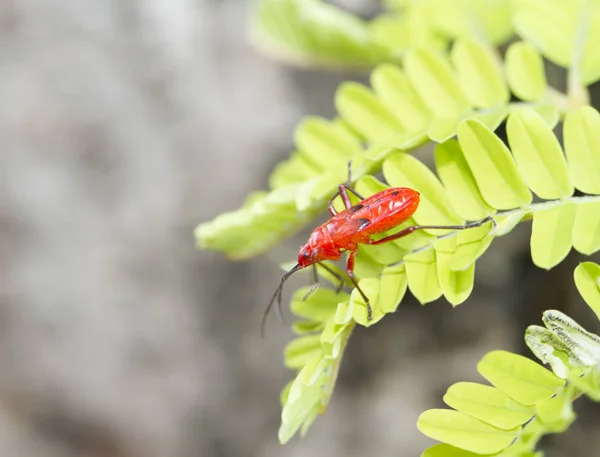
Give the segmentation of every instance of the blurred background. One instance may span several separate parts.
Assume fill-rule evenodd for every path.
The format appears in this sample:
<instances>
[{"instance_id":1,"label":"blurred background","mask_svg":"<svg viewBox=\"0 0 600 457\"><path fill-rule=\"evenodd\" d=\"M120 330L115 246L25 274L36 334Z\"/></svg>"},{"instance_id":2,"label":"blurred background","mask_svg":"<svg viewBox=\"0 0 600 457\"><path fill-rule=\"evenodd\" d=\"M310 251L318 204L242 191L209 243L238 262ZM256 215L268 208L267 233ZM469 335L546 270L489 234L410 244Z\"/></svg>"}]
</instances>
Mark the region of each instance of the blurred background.
<instances>
[{"instance_id":1,"label":"blurred background","mask_svg":"<svg viewBox=\"0 0 600 457\"><path fill-rule=\"evenodd\" d=\"M441 406L444 389L458 380L479 380L475 364L489 349L507 349L530 355L523 342L525 326L540 322L542 309L562 309L594 332L599 326L573 287L572 270L581 257L575 254L549 273L531 266L527 223L496 243L478 264L477 283L470 301L453 310L444 300L422 307L408 296L397 312L372 329L357 329L347 350L332 403L306 436L282 447L277 442L280 390L293 375L282 366L282 350L292 334L273 319L264 340L258 331L261 314L281 274L277 264L294 256L302 234L262 258L235 264L215 253L196 251L192 232L196 224L238 206L250 191L265 187L270 169L292 150L293 128L304 114L334 116L333 92L341 80L366 80L366 74L323 73L288 68L256 55L245 39L246 0L5 0L0 3L0 190L0 265L3 286L0 290L0 457L190 457L419 455L431 442L416 431L416 419L424 409ZM549 456L584 456L593 448L599 418L582 399L576 403L580 417L567 434L543 441ZM377 3L356 1L337 2L364 15L372 14Z\"/></svg>"}]
</instances>

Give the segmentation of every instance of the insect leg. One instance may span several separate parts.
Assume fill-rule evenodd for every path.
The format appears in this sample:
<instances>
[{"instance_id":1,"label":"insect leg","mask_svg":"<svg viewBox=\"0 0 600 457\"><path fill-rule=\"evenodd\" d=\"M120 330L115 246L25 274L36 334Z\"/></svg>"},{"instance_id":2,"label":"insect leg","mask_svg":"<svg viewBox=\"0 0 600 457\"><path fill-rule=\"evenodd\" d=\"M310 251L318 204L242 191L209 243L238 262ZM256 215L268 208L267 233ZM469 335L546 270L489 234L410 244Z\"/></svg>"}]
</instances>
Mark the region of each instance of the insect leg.
<instances>
[{"instance_id":1,"label":"insect leg","mask_svg":"<svg viewBox=\"0 0 600 457\"><path fill-rule=\"evenodd\" d=\"M359 286L353 271L354 266L355 257L359 250L355 250L350 252L347 261L346 271L355 288L356 288L361 295L366 304L367 310L367 320L372 320L372 310L369 299Z\"/></svg>"},{"instance_id":2,"label":"insect leg","mask_svg":"<svg viewBox=\"0 0 600 457\"><path fill-rule=\"evenodd\" d=\"M304 295L303 300L304 301L306 301L315 291L319 286L319 278L316 266L316 264L313 264L313 273L314 283L310 290Z\"/></svg>"},{"instance_id":3,"label":"insect leg","mask_svg":"<svg viewBox=\"0 0 600 457\"><path fill-rule=\"evenodd\" d=\"M338 191L331 198L328 203L328 208L331 215L334 216L337 214L337 210L334 208L333 203L334 199L339 195L344 203L345 208L348 209L352 207L353 205L350 199L348 192L349 191L359 198L360 200L364 200L364 197L351 187L347 184L342 184L338 186Z\"/></svg>"},{"instance_id":4,"label":"insect leg","mask_svg":"<svg viewBox=\"0 0 600 457\"><path fill-rule=\"evenodd\" d=\"M463 230L477 227L481 226L490 221L495 225L494 219L490 216L489 216L479 221L469 223L462 225L432 226L411 226L397 233L383 238L379 240L370 240L368 244L372 245L376 245L395 240L401 238L410 234L418 230L427 229L435 229L458 230Z\"/></svg>"},{"instance_id":5,"label":"insect leg","mask_svg":"<svg viewBox=\"0 0 600 457\"><path fill-rule=\"evenodd\" d=\"M344 281L342 277L334 270L330 267L324 263L319 263L319 265L331 274L335 279L339 281L339 284L336 289L336 293L340 293L343 288L344 284Z\"/></svg>"}]
</instances>

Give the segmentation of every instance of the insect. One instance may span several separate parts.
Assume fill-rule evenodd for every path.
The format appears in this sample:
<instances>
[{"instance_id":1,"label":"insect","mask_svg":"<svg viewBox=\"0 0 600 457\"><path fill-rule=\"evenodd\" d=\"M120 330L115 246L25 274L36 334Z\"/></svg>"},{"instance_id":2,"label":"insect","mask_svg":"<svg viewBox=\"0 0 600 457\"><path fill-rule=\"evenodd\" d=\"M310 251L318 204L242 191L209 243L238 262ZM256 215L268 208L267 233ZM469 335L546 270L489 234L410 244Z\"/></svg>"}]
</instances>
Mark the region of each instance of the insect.
<instances>
[{"instance_id":1,"label":"insect","mask_svg":"<svg viewBox=\"0 0 600 457\"><path fill-rule=\"evenodd\" d=\"M350 280L365 301L367 309L367 320L372 320L372 311L368 297L360 288L354 273L355 258L360 244L378 245L404 237L418 230L429 229L443 229L462 230L481 226L490 220L494 223L493 217L489 216L479 221L460 225L417 225L408 227L396 233L377 240L371 237L391 230L407 220L414 214L420 204L420 193L414 189L402 187L388 188L365 199L347 183L338 186L338 190L328 202L328 208L331 218L312 232L307 242L299 249L297 265L283 275L275 292L264 313L261 328L263 332L266 318L276 299L280 313L283 284L293 273L312 265L316 282L304 298L306 299L318 286L318 279L316 264L326 260L336 261L341 259L344 252L349 252L346 263L346 272ZM346 208L339 212L334 207L333 202L339 194ZM343 286L343 279L333 270L325 264L319 264L340 281L339 292ZM354 205L351 202L349 192L359 198L360 202Z\"/></svg>"}]
</instances>

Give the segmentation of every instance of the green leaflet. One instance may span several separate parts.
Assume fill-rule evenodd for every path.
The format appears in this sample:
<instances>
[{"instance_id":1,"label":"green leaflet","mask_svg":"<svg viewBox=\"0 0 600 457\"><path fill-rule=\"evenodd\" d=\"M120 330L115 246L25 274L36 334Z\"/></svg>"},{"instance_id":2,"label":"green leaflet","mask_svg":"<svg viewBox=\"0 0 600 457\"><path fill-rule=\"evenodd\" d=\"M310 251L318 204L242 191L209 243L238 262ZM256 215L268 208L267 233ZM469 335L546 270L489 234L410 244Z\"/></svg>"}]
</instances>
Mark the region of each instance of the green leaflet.
<instances>
[{"instance_id":1,"label":"green leaflet","mask_svg":"<svg viewBox=\"0 0 600 457\"><path fill-rule=\"evenodd\" d=\"M542 57L531 44L524 42L516 42L509 47L506 54L506 67L507 79L511 88L513 93L522 100L527 101L537 100L543 97L547 89L547 84Z\"/></svg>"},{"instance_id":2,"label":"green leaflet","mask_svg":"<svg viewBox=\"0 0 600 457\"><path fill-rule=\"evenodd\" d=\"M584 201L577 205L574 222L572 236L573 247L578 251L586 255L590 255L600 250L600 201Z\"/></svg>"},{"instance_id":3,"label":"green leaflet","mask_svg":"<svg viewBox=\"0 0 600 457\"><path fill-rule=\"evenodd\" d=\"M380 280L377 278L367 278L359 280L359 285L360 287L369 299L372 310L372 320L368 321L367 318L367 309L365 301L359 293L357 289L353 290L350 300L353 311L353 319L359 324L367 327L373 325L383 318L385 314L381 310L379 306L379 302Z\"/></svg>"},{"instance_id":4,"label":"green leaflet","mask_svg":"<svg viewBox=\"0 0 600 457\"><path fill-rule=\"evenodd\" d=\"M488 127L492 131L496 130L500 124L504 121L511 109L507 106L498 106L486 109L479 112L468 112L458 117L443 117L432 120L426 135L435 142L442 143L450 139L455 136L459 125L463 120L470 119L474 119L478 120Z\"/></svg>"},{"instance_id":5,"label":"green leaflet","mask_svg":"<svg viewBox=\"0 0 600 457\"><path fill-rule=\"evenodd\" d=\"M316 383L302 392L301 396L291 403L287 403L282 412L282 423L278 435L279 441L283 444L290 440L302 425L305 420L311 418L314 410L319 408L322 395L322 386L318 383Z\"/></svg>"},{"instance_id":6,"label":"green leaflet","mask_svg":"<svg viewBox=\"0 0 600 457\"><path fill-rule=\"evenodd\" d=\"M475 264L472 263L464 269L459 271L453 271L450 266L453 260L456 249L457 240L454 238L440 239L436 241L435 246L439 284L446 299L454 306L464 302L469 296L473 288L474 280Z\"/></svg>"},{"instance_id":7,"label":"green leaflet","mask_svg":"<svg viewBox=\"0 0 600 457\"><path fill-rule=\"evenodd\" d=\"M310 335L294 339L287 345L284 353L285 367L290 368L299 369L306 365L310 361L320 354L321 350L320 335Z\"/></svg>"},{"instance_id":8,"label":"green leaflet","mask_svg":"<svg viewBox=\"0 0 600 457\"><path fill-rule=\"evenodd\" d=\"M576 207L574 203L564 203L547 209L535 212L533 216L533 222L531 240L531 254L534 264L540 268L549 269L561 262L568 254L572 245L572 230Z\"/></svg>"},{"instance_id":9,"label":"green leaflet","mask_svg":"<svg viewBox=\"0 0 600 457\"><path fill-rule=\"evenodd\" d=\"M544 312L543 321L546 327L555 334L568 349L571 364L595 368L600 362L600 337L589 332L572 319L559 311L553 310L548 310Z\"/></svg>"},{"instance_id":10,"label":"green leaflet","mask_svg":"<svg viewBox=\"0 0 600 457\"><path fill-rule=\"evenodd\" d=\"M390 313L395 312L398 306L406 293L408 282L407 276L404 263L400 265L384 269L380 282L379 299L379 308L382 313Z\"/></svg>"},{"instance_id":11,"label":"green leaflet","mask_svg":"<svg viewBox=\"0 0 600 457\"><path fill-rule=\"evenodd\" d=\"M299 183L308 180L318 174L319 170L318 166L314 165L299 151L295 151L291 153L289 160L278 163L275 167L269 178L269 186L273 189L289 187L289 184Z\"/></svg>"},{"instance_id":12,"label":"green leaflet","mask_svg":"<svg viewBox=\"0 0 600 457\"><path fill-rule=\"evenodd\" d=\"M511 22L512 9L510 3L487 0L461 0L455 1L450 5L444 0L433 0L431 7L435 12L435 23L445 35L456 38L465 37L477 38L487 43L499 44L504 42L512 36L513 32Z\"/></svg>"},{"instance_id":13,"label":"green leaflet","mask_svg":"<svg viewBox=\"0 0 600 457\"><path fill-rule=\"evenodd\" d=\"M437 171L444 186L453 209L463 218L467 220L476 220L481 219L494 212L493 208L488 205L483 198L480 192L474 177L466 161L458 143L454 140L450 140L438 145L435 150L435 162Z\"/></svg>"},{"instance_id":14,"label":"green leaflet","mask_svg":"<svg viewBox=\"0 0 600 457\"><path fill-rule=\"evenodd\" d=\"M534 414L531 408L527 408L513 400L509 397L497 389L489 386L470 382L460 382L451 386L443 397L444 402L449 406L468 415L500 429L505 430L510 430L527 422Z\"/></svg>"},{"instance_id":15,"label":"green leaflet","mask_svg":"<svg viewBox=\"0 0 600 457\"><path fill-rule=\"evenodd\" d=\"M457 73L458 79L465 95L470 103L477 108L483 108L508 103L510 96L502 71L493 55L482 45L475 41L465 40L456 41L451 54L451 60Z\"/></svg>"},{"instance_id":16,"label":"green leaflet","mask_svg":"<svg viewBox=\"0 0 600 457\"><path fill-rule=\"evenodd\" d=\"M430 437L478 454L491 454L501 451L510 445L518 436L520 429L516 427L510 430L502 430L487 424L479 420L457 411L434 409L423 412L417 421L417 426L421 432Z\"/></svg>"},{"instance_id":17,"label":"green leaflet","mask_svg":"<svg viewBox=\"0 0 600 457\"><path fill-rule=\"evenodd\" d=\"M453 271L463 271L472 267L477 259L485 252L490 245L493 239L491 234L492 228L492 223L488 222L482 226L460 231L456 238L456 247L449 262L448 267Z\"/></svg>"},{"instance_id":18,"label":"green leaflet","mask_svg":"<svg viewBox=\"0 0 600 457\"><path fill-rule=\"evenodd\" d=\"M538 196L544 199L559 199L569 197L573 194L574 190L567 167L566 160L556 137L543 119L532 110L524 109L509 116L507 124L507 132L511 149L518 167L529 186Z\"/></svg>"},{"instance_id":19,"label":"green leaflet","mask_svg":"<svg viewBox=\"0 0 600 457\"><path fill-rule=\"evenodd\" d=\"M582 262L575 270L574 275L575 283L579 292L584 299L600 320L600 266L591 262Z\"/></svg>"},{"instance_id":20,"label":"green leaflet","mask_svg":"<svg viewBox=\"0 0 600 457\"><path fill-rule=\"evenodd\" d=\"M479 189L486 202L493 207L500 209L511 209L516 207L529 205L532 200L532 195L522 178L508 149L499 138L479 121L467 120L460 125L458 131L458 139L466 160L474 175Z\"/></svg>"},{"instance_id":21,"label":"green leaflet","mask_svg":"<svg viewBox=\"0 0 600 457\"><path fill-rule=\"evenodd\" d=\"M536 405L537 419L544 424L545 428L548 432L560 433L566 430L575 417L572 407L572 400L565 395L565 391L554 397L540 400Z\"/></svg>"},{"instance_id":22,"label":"green leaflet","mask_svg":"<svg viewBox=\"0 0 600 457\"><path fill-rule=\"evenodd\" d=\"M439 283L437 266L436 261L436 255L434 250L426 250L405 256L404 259L408 283L408 287L417 300L422 304L426 304L439 298L442 294L442 290Z\"/></svg>"},{"instance_id":23,"label":"green leaflet","mask_svg":"<svg viewBox=\"0 0 600 457\"><path fill-rule=\"evenodd\" d=\"M347 67L369 67L379 62L390 59L389 52L375 41L370 32L366 22L332 5L316 0L256 0L250 20L250 38L254 45L264 53L290 63L304 66Z\"/></svg>"},{"instance_id":24,"label":"green leaflet","mask_svg":"<svg viewBox=\"0 0 600 457\"><path fill-rule=\"evenodd\" d=\"M549 398L553 395L564 385L564 381L531 360L521 356L504 351L491 351L477 365L478 372L501 391L522 405L532 406L538 401L545 398Z\"/></svg>"},{"instance_id":25,"label":"green leaflet","mask_svg":"<svg viewBox=\"0 0 600 457\"><path fill-rule=\"evenodd\" d=\"M360 84L352 82L346 82L341 85L336 94L335 101L336 109L353 128L370 141L395 147L400 147L408 138L405 128L397 117L385 106L379 100L368 88Z\"/></svg>"},{"instance_id":26,"label":"green leaflet","mask_svg":"<svg viewBox=\"0 0 600 457\"><path fill-rule=\"evenodd\" d=\"M345 167L348 161L355 155L361 153L363 149L359 139L346 128L340 124L318 117L314 117L310 116L303 119L295 130L295 143L304 156L308 158L313 165L322 171Z\"/></svg>"},{"instance_id":27,"label":"green leaflet","mask_svg":"<svg viewBox=\"0 0 600 457\"><path fill-rule=\"evenodd\" d=\"M370 24L371 31L376 41L390 50L396 55L400 55L411 47L425 47L443 50L447 46L448 38L440 35L436 32L435 28L430 19L432 11L431 5L423 4L413 3L404 8L403 14L391 13L385 13L376 17Z\"/></svg>"},{"instance_id":28,"label":"green leaflet","mask_svg":"<svg viewBox=\"0 0 600 457\"><path fill-rule=\"evenodd\" d=\"M496 227L491 230L490 234L495 237L503 236L510 232L514 227L526 217L530 213L526 210L521 211L515 211L510 213L509 215L497 217L495 219L496 223Z\"/></svg>"},{"instance_id":29,"label":"green leaflet","mask_svg":"<svg viewBox=\"0 0 600 457\"><path fill-rule=\"evenodd\" d=\"M474 453L443 443L432 446L425 450L421 455L421 457L478 457L481 455Z\"/></svg>"},{"instance_id":30,"label":"green leaflet","mask_svg":"<svg viewBox=\"0 0 600 457\"><path fill-rule=\"evenodd\" d=\"M513 20L519 35L526 38L530 42L535 43L546 57L561 66L566 66L570 63L579 10L580 9L566 2L560 1L542 2L538 0L528 0L521 3L521 7L517 9Z\"/></svg>"},{"instance_id":31,"label":"green leaflet","mask_svg":"<svg viewBox=\"0 0 600 457\"><path fill-rule=\"evenodd\" d=\"M415 90L430 112L441 113L436 116L453 118L461 116L468 109L468 105L459 83L447 60L443 59L440 54L424 49L408 51L405 57L404 64L405 72L413 83Z\"/></svg>"},{"instance_id":32,"label":"green leaflet","mask_svg":"<svg viewBox=\"0 0 600 457\"><path fill-rule=\"evenodd\" d=\"M371 83L377 96L385 105L405 129L410 132L415 132L422 131L430 120L431 115L427 111L418 97L415 92L410 81L399 67L388 64L384 64L377 67L373 72L371 76Z\"/></svg>"},{"instance_id":33,"label":"green leaflet","mask_svg":"<svg viewBox=\"0 0 600 457\"><path fill-rule=\"evenodd\" d=\"M559 337L549 330L543 327L532 325L527 328L525 338L525 342L535 356L545 364L549 364L553 372L561 379L567 379L569 371L571 367L569 350L568 346L561 341Z\"/></svg>"},{"instance_id":34,"label":"green leaflet","mask_svg":"<svg viewBox=\"0 0 600 457\"><path fill-rule=\"evenodd\" d=\"M571 174L576 188L585 193L600 195L600 113L591 107L583 107L569 112L566 116L563 127L565 150Z\"/></svg>"},{"instance_id":35,"label":"green leaflet","mask_svg":"<svg viewBox=\"0 0 600 457\"><path fill-rule=\"evenodd\" d=\"M419 207L414 217L419 225L445 225L462 224L462 219L452 211L450 203L442 185L430 169L409 154L398 152L391 155L384 161L383 172L387 181L394 187L410 187L414 189L419 189L421 196ZM437 235L444 232L437 230Z\"/></svg>"},{"instance_id":36,"label":"green leaflet","mask_svg":"<svg viewBox=\"0 0 600 457\"><path fill-rule=\"evenodd\" d=\"M307 286L296 291L292 297L290 307L292 311L296 316L310 319L322 322L332 317L336 310L338 303L348 299L348 294L342 292L338 294L335 290L324 288L318 288L311 296L304 300L304 297L311 287Z\"/></svg>"},{"instance_id":37,"label":"green leaflet","mask_svg":"<svg viewBox=\"0 0 600 457\"><path fill-rule=\"evenodd\" d=\"M570 65L581 66L580 81L585 84L590 84L600 77L600 64L598 58L597 42L600 36L597 27L600 22L600 9L597 2L580 0L572 2L557 0L550 1L534 0L521 0L513 18L513 23L520 36L537 46L545 57L564 68Z\"/></svg>"}]
</instances>

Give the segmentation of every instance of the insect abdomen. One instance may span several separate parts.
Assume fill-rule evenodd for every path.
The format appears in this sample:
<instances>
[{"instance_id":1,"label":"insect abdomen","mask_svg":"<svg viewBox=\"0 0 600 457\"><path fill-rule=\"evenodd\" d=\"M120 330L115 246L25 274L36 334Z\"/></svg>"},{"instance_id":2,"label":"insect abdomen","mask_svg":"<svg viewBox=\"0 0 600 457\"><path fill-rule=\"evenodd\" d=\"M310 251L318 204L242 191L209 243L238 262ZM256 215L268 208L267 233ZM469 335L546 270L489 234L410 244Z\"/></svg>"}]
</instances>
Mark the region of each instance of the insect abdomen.
<instances>
[{"instance_id":1,"label":"insect abdomen","mask_svg":"<svg viewBox=\"0 0 600 457\"><path fill-rule=\"evenodd\" d=\"M353 214L356 218L369 219L369 224L363 223L361 232L367 232L371 234L381 233L393 229L411 217L418 207L420 200L420 195L417 191L407 188L391 188L374 195L362 201L363 208Z\"/></svg>"}]
</instances>

